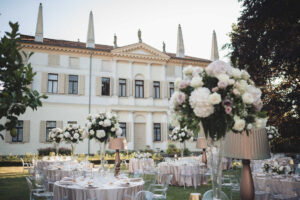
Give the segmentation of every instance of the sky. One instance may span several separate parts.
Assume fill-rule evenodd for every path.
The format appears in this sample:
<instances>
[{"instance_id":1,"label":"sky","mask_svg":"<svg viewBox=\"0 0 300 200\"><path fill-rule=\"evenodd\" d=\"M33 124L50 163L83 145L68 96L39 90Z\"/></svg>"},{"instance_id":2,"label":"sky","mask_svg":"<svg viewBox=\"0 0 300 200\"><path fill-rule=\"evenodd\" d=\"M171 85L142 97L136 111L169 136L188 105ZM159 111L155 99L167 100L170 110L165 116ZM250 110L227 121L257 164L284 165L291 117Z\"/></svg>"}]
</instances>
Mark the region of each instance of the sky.
<instances>
[{"instance_id":1,"label":"sky","mask_svg":"<svg viewBox=\"0 0 300 200\"><path fill-rule=\"evenodd\" d=\"M241 7L237 0L128 0L0 0L0 36L2 37L5 32L11 30L7 22L20 22L20 34L34 35L36 26L39 3L43 4L44 38L62 39L65 40L86 42L89 13L92 10L94 17L95 39L97 44L113 45L113 35L116 34L118 38L118 46L122 46L138 42L137 31L141 29L143 42L159 50L162 50L162 42L165 41L166 45L166 51L176 53L178 23L181 24L183 35L185 51L185 55L193 56L201 58L210 59L212 34L213 30L216 30L220 59L226 61L230 60L224 56L228 53L228 50L220 50L223 45L230 42L228 34L231 30L232 24L237 22L237 20L240 15Z\"/></svg>"}]
</instances>

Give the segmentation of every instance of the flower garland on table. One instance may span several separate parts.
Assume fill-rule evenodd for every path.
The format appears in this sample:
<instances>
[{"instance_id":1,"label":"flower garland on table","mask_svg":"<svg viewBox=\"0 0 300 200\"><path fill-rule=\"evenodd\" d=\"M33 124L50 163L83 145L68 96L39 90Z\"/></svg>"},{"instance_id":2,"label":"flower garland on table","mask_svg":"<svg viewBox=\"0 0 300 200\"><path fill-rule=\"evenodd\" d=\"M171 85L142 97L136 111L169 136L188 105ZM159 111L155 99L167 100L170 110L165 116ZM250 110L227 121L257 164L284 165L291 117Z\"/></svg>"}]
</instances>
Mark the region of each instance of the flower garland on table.
<instances>
[{"instance_id":1,"label":"flower garland on table","mask_svg":"<svg viewBox=\"0 0 300 200\"><path fill-rule=\"evenodd\" d=\"M84 129L81 128L80 125L74 124L68 124L68 126L64 128L63 135L64 141L68 143L78 143L78 142L83 140L86 136Z\"/></svg>"},{"instance_id":2,"label":"flower garland on table","mask_svg":"<svg viewBox=\"0 0 300 200\"><path fill-rule=\"evenodd\" d=\"M57 143L58 144L63 141L64 137L64 135L62 129L58 128L54 128L50 130L49 135L49 141L53 143Z\"/></svg>"},{"instance_id":3,"label":"flower garland on table","mask_svg":"<svg viewBox=\"0 0 300 200\"><path fill-rule=\"evenodd\" d=\"M89 139L93 139L93 138L100 142L107 142L110 137L114 137L121 136L122 134L122 130L119 125L118 118L117 120L117 115L110 112L99 112L101 113L91 115L90 113L87 118L86 126L88 129L88 135Z\"/></svg>"},{"instance_id":4,"label":"flower garland on table","mask_svg":"<svg viewBox=\"0 0 300 200\"><path fill-rule=\"evenodd\" d=\"M269 141L271 141L275 140L280 137L280 135L276 127L272 126L267 126L266 129Z\"/></svg>"},{"instance_id":5,"label":"flower garland on table","mask_svg":"<svg viewBox=\"0 0 300 200\"><path fill-rule=\"evenodd\" d=\"M143 158L151 158L152 156L152 154L147 152L146 153L142 153L138 152L136 153L134 153L134 158L140 159Z\"/></svg>"},{"instance_id":6,"label":"flower garland on table","mask_svg":"<svg viewBox=\"0 0 300 200\"><path fill-rule=\"evenodd\" d=\"M261 90L255 86L254 82L250 78L250 76L247 71L234 68L222 61L214 61L205 68L205 70L199 67L186 67L183 71L185 78L184 80L178 79L175 82L175 91L170 100L170 105L172 116L176 118L172 121L178 121L181 127L185 127L197 134L200 130L199 124L201 121L206 135L213 139L217 140L225 136L226 132L231 131L238 133L251 130L253 127L260 128L265 127L266 121L266 112L261 112L262 105L261 96Z\"/></svg>"},{"instance_id":7,"label":"flower garland on table","mask_svg":"<svg viewBox=\"0 0 300 200\"><path fill-rule=\"evenodd\" d=\"M287 173L288 174L292 174L293 172L293 171L289 165L283 165L278 162L278 161L270 160L272 161L268 161L263 164L263 171L266 173L270 173L270 172L279 174L283 174Z\"/></svg>"},{"instance_id":8,"label":"flower garland on table","mask_svg":"<svg viewBox=\"0 0 300 200\"><path fill-rule=\"evenodd\" d=\"M175 127L172 131L170 135L169 133L169 138L173 141L178 141L182 143L187 140L191 139L193 135L193 132L187 129L187 127L181 128L179 127L181 126L179 126Z\"/></svg>"}]
</instances>

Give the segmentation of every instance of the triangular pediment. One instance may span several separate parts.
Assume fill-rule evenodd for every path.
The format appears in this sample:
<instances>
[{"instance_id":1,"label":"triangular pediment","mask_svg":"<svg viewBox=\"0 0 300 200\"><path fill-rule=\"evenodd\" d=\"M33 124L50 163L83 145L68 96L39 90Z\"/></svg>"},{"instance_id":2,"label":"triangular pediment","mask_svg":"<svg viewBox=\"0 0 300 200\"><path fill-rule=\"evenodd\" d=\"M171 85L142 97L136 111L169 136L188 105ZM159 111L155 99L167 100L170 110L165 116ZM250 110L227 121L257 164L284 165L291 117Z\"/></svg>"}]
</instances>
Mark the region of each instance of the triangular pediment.
<instances>
[{"instance_id":1,"label":"triangular pediment","mask_svg":"<svg viewBox=\"0 0 300 200\"><path fill-rule=\"evenodd\" d=\"M131 57L142 58L148 58L162 60L168 60L170 57L166 54L144 43L136 43L134 44L117 48L111 51L114 55L121 56Z\"/></svg>"}]
</instances>

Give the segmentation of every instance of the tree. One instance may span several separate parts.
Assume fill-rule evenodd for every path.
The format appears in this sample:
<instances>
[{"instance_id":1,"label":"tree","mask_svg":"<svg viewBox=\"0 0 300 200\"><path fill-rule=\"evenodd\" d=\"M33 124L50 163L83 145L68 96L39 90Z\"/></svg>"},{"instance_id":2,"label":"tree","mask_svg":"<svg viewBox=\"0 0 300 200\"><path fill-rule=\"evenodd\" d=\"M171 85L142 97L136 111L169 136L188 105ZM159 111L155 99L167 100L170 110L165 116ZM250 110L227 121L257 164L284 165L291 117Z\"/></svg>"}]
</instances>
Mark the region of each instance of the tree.
<instances>
[{"instance_id":1,"label":"tree","mask_svg":"<svg viewBox=\"0 0 300 200\"><path fill-rule=\"evenodd\" d=\"M242 4L243 9L237 23L232 26L232 32L230 33L231 43L224 46L230 50L229 54L232 64L236 67L243 69L247 69L257 84L262 89L263 93L264 109L268 112L269 120L269 124L276 126L283 137L292 139L299 138L300 121L299 116L300 86L299 82L300 58L300 0L239 0Z\"/></svg>"},{"instance_id":2,"label":"tree","mask_svg":"<svg viewBox=\"0 0 300 200\"><path fill-rule=\"evenodd\" d=\"M32 91L28 86L32 84L33 78L36 74L33 70L30 63L28 64L24 63L23 58L27 61L32 54L27 55L25 52L21 51L20 40L20 34L18 33L19 27L18 23L14 23L8 22L11 28L11 32L6 32L4 36L1 38L0 45L0 119L6 118L5 122L0 125L0 131L7 130L11 132L12 136L16 134L15 128L18 121L18 116L24 113L28 107L34 110L38 107L43 105L40 99L47 98L47 96L39 94L36 90ZM1 135L2 140L4 135Z\"/></svg>"}]
</instances>

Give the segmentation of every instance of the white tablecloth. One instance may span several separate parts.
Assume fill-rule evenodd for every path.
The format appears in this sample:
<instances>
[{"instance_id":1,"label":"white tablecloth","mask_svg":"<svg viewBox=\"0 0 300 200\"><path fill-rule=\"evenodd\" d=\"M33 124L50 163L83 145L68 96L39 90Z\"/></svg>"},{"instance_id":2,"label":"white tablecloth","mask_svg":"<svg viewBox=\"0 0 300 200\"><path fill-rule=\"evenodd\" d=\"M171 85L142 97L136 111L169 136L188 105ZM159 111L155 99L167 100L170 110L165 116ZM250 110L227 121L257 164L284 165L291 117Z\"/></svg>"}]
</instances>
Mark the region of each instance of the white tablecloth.
<instances>
[{"instance_id":1,"label":"white tablecloth","mask_svg":"<svg viewBox=\"0 0 300 200\"><path fill-rule=\"evenodd\" d=\"M198 186L207 183L208 179L208 177L203 174L200 174L200 167L205 167L195 163L191 164L186 164L175 162L169 162L171 163L166 162L162 162L158 164L158 179L160 183L164 181L165 174L173 174L173 178L171 184L174 185L179 186L183 186L185 182L186 187L187 186Z\"/></svg>"},{"instance_id":2,"label":"white tablecloth","mask_svg":"<svg viewBox=\"0 0 300 200\"><path fill-rule=\"evenodd\" d=\"M260 191L269 192L269 194L262 195L260 198L256 198L257 200L264 199L269 199L271 198L271 194L277 194L288 195L297 194L297 199L300 199L300 180L296 181L295 179L291 177L276 176L270 177L272 176L264 176L261 174L253 174L254 185L256 191Z\"/></svg>"},{"instance_id":3,"label":"white tablecloth","mask_svg":"<svg viewBox=\"0 0 300 200\"><path fill-rule=\"evenodd\" d=\"M90 199L95 200L93 199L102 200L127 200L126 195L134 196L137 192L143 190L144 182L142 181L138 181L140 182L130 182L130 186L122 186L115 182L113 184L109 182L105 185L101 185L100 187L93 188L89 188L86 186L75 184L77 185L63 185L58 182L57 181L54 185L53 193L54 191L54 200L60 200L64 197L67 197L68 199L77 200L85 200Z\"/></svg>"},{"instance_id":4,"label":"white tablecloth","mask_svg":"<svg viewBox=\"0 0 300 200\"><path fill-rule=\"evenodd\" d=\"M130 158L129 165L129 171L130 173L141 172L149 170L153 170L154 168L154 160L150 158L142 159L132 158L131 160Z\"/></svg>"},{"instance_id":5,"label":"white tablecloth","mask_svg":"<svg viewBox=\"0 0 300 200\"><path fill-rule=\"evenodd\" d=\"M43 170L44 168L49 166L50 165L62 165L70 163L71 165L72 160L68 159L62 160L56 160L52 159L54 160L48 159L50 160L44 159L42 160L37 160L36 163L36 168L39 170Z\"/></svg>"}]
</instances>

